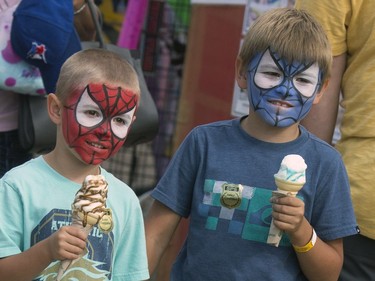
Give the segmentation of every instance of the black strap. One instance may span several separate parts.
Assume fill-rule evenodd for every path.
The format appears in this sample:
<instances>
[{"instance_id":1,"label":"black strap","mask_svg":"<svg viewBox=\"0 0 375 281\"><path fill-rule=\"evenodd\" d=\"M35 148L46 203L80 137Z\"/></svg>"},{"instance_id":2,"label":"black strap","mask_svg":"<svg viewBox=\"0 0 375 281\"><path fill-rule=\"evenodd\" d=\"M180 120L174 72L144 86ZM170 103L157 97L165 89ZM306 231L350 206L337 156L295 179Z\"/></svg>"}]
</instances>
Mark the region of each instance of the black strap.
<instances>
[{"instance_id":1,"label":"black strap","mask_svg":"<svg viewBox=\"0 0 375 281\"><path fill-rule=\"evenodd\" d=\"M96 29L96 33L97 39L99 43L99 47L102 48L106 49L105 43L102 31L100 22L99 21L99 16L97 12L96 6L93 0L85 0L88 6Z\"/></svg>"}]
</instances>

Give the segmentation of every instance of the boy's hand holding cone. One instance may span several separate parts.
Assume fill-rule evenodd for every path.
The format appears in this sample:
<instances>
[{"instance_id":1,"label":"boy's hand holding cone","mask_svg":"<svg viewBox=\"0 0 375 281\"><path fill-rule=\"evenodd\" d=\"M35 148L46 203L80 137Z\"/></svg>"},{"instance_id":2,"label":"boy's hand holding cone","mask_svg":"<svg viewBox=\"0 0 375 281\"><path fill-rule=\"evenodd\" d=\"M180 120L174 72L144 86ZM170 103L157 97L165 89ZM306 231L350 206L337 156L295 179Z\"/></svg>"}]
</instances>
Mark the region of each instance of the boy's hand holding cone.
<instances>
[{"instance_id":1,"label":"boy's hand holding cone","mask_svg":"<svg viewBox=\"0 0 375 281\"><path fill-rule=\"evenodd\" d=\"M99 224L100 231L107 232L111 231L113 227L111 215L111 211L106 208L106 204L108 188L108 184L107 183L102 175L88 175L85 179L80 190L76 194L72 207L72 225L79 228L88 236L93 227L97 224ZM65 260L61 262L56 281L60 281L63 275L76 260Z\"/></svg>"},{"instance_id":2,"label":"boy's hand holding cone","mask_svg":"<svg viewBox=\"0 0 375 281\"><path fill-rule=\"evenodd\" d=\"M306 181L305 175L305 171L307 167L303 158L299 155L293 154L285 156L281 163L278 173L274 175L276 184L278 188L277 191L273 191L273 196L277 196L281 197L286 196L290 196L295 197L300 189L302 188ZM268 236L267 243L272 245L278 247L280 241L282 236L282 231L277 228L273 223L273 219L272 218L270 229Z\"/></svg>"}]
</instances>

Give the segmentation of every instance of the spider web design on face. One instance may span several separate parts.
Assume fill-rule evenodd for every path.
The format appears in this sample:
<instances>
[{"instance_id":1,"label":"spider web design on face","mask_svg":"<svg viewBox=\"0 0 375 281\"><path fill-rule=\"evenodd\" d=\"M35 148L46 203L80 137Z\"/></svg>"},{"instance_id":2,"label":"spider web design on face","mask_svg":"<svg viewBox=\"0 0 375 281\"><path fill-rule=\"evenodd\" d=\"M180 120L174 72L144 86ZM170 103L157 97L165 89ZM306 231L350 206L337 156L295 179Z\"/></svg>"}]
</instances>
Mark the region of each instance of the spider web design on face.
<instances>
[{"instance_id":1,"label":"spider web design on face","mask_svg":"<svg viewBox=\"0 0 375 281\"><path fill-rule=\"evenodd\" d=\"M136 110L138 97L134 92L120 87L110 87L104 84L88 84L81 93L73 94L68 100L69 105L64 106L66 110L64 126L64 135L70 147L76 150L85 162L92 164L97 164L107 159L118 151L125 141L132 120L133 114L128 122L130 122L120 130L112 127L117 118L121 121L122 116ZM86 123L85 114L81 113L80 107L84 109L87 106L92 115L99 115L102 117L94 119L94 123L90 123L90 118Z\"/></svg>"},{"instance_id":2,"label":"spider web design on face","mask_svg":"<svg viewBox=\"0 0 375 281\"><path fill-rule=\"evenodd\" d=\"M290 63L281 58L277 53L267 49L265 52L257 56L250 62L248 71L249 89L250 89L249 96L254 111L259 113L266 122L274 126L288 126L299 121L309 112L317 91L320 85L320 79L311 96L307 97L302 94L295 86L292 79L297 75L305 71L311 67L313 63L304 63L294 62ZM259 86L255 81L255 77L263 57L268 52L278 70L282 73L282 80L277 84L267 88ZM276 111L274 106L271 103L272 101L277 102L279 101L288 103L293 107L286 112L279 107Z\"/></svg>"}]
</instances>

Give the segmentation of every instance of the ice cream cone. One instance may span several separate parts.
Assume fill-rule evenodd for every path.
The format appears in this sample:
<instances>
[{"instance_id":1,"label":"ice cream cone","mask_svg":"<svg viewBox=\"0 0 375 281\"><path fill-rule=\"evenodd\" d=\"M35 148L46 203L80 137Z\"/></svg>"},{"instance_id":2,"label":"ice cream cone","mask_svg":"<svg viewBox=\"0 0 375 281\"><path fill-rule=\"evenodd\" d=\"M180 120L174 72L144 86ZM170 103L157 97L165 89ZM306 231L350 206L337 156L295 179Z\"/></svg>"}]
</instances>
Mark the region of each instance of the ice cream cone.
<instances>
[{"instance_id":1,"label":"ice cream cone","mask_svg":"<svg viewBox=\"0 0 375 281\"><path fill-rule=\"evenodd\" d=\"M275 183L277 187L277 191L273 191L273 196L281 197L285 196L289 196L296 197L298 193L305 183L305 171L307 167L303 158L299 155L295 155L294 154L285 156L280 166L278 173L274 175ZM268 244L278 247L283 234L283 232L275 226L272 219L268 236L267 241Z\"/></svg>"},{"instance_id":2,"label":"ice cream cone","mask_svg":"<svg viewBox=\"0 0 375 281\"><path fill-rule=\"evenodd\" d=\"M88 175L85 179L80 190L76 194L72 207L72 225L80 229L88 236L92 229L96 224L100 223L104 216L111 216L111 211L106 208L106 203L108 186L103 176L99 175L98 176ZM77 261L80 258L73 260L67 260L61 261L58 274L56 280L60 281L65 273L73 263ZM105 227L104 231L110 231L113 226L111 217L104 220L110 222L108 227L108 223L104 223Z\"/></svg>"}]
</instances>

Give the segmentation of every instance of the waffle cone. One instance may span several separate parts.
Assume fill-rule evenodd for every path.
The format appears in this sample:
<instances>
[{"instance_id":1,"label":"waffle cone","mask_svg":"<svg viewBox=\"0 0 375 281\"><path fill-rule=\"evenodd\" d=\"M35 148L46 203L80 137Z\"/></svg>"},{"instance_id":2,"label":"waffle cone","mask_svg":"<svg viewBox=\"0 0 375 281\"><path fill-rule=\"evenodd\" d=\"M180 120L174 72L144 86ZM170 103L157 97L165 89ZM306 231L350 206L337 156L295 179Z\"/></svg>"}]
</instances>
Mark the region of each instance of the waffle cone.
<instances>
[{"instance_id":1,"label":"waffle cone","mask_svg":"<svg viewBox=\"0 0 375 281\"><path fill-rule=\"evenodd\" d=\"M295 196L302 187L303 187L304 183L291 182L289 181L283 180L279 178L275 177L275 182L277 186L279 191L284 191L291 195L293 195Z\"/></svg>"}]
</instances>

